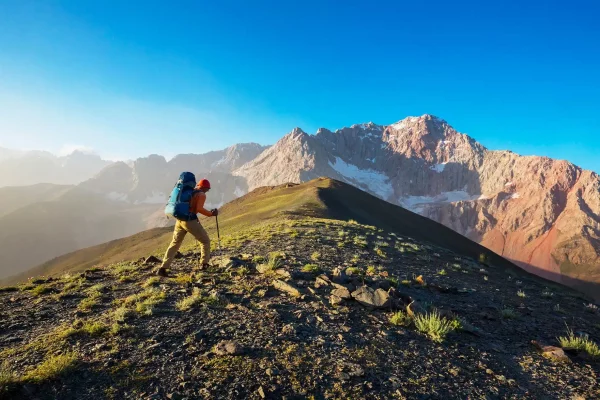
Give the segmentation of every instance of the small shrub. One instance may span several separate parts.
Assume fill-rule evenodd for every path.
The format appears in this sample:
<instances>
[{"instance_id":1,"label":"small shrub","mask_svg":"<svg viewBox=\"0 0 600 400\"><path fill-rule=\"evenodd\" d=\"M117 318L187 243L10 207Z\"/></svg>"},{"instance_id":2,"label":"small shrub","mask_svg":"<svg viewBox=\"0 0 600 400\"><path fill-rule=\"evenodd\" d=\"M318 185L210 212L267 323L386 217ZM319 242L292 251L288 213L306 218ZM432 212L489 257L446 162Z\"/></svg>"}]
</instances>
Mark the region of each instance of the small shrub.
<instances>
[{"instance_id":1,"label":"small shrub","mask_svg":"<svg viewBox=\"0 0 600 400\"><path fill-rule=\"evenodd\" d=\"M137 270L137 266L127 263L120 263L113 267L112 271L111 272L115 275L127 275Z\"/></svg>"},{"instance_id":2,"label":"small shrub","mask_svg":"<svg viewBox=\"0 0 600 400\"><path fill-rule=\"evenodd\" d=\"M596 343L592 341L586 336L576 336L573 331L567 328L567 336L557 338L562 348L567 349L571 349L587 353L589 355L594 358L600 358L600 349Z\"/></svg>"},{"instance_id":3,"label":"small shrub","mask_svg":"<svg viewBox=\"0 0 600 400\"><path fill-rule=\"evenodd\" d=\"M408 326L411 324L412 320L406 313L402 311L398 311L390 317L389 321L394 325L401 326Z\"/></svg>"},{"instance_id":4,"label":"small shrub","mask_svg":"<svg viewBox=\"0 0 600 400\"><path fill-rule=\"evenodd\" d=\"M525 298L526 296L525 292L521 290L517 290L519 291L517 293L518 297Z\"/></svg>"},{"instance_id":5,"label":"small shrub","mask_svg":"<svg viewBox=\"0 0 600 400\"><path fill-rule=\"evenodd\" d=\"M541 295L544 298L552 298L554 295L554 293L548 290L544 290Z\"/></svg>"},{"instance_id":6,"label":"small shrub","mask_svg":"<svg viewBox=\"0 0 600 400\"><path fill-rule=\"evenodd\" d=\"M35 368L24 375L23 380L39 383L62 376L71 371L75 368L79 357L73 352L49 357L38 365Z\"/></svg>"},{"instance_id":7,"label":"small shrub","mask_svg":"<svg viewBox=\"0 0 600 400\"><path fill-rule=\"evenodd\" d=\"M101 334L107 330L107 326L103 323L98 321L88 321L83 324L83 325L81 329L82 332L87 334L91 336L96 336Z\"/></svg>"},{"instance_id":8,"label":"small shrub","mask_svg":"<svg viewBox=\"0 0 600 400\"><path fill-rule=\"evenodd\" d=\"M440 269L442 270L438 270L438 275L444 276L448 274L447 273L445 269Z\"/></svg>"},{"instance_id":9,"label":"small shrub","mask_svg":"<svg viewBox=\"0 0 600 400\"><path fill-rule=\"evenodd\" d=\"M191 274L181 274L176 276L171 280L181 285L183 285L194 282L193 281L193 278Z\"/></svg>"},{"instance_id":10,"label":"small shrub","mask_svg":"<svg viewBox=\"0 0 600 400\"><path fill-rule=\"evenodd\" d=\"M14 373L9 370L7 362L3 362L0 366L0 396L2 393L2 388L15 383L18 381L17 377Z\"/></svg>"},{"instance_id":11,"label":"small shrub","mask_svg":"<svg viewBox=\"0 0 600 400\"><path fill-rule=\"evenodd\" d=\"M320 259L321 255L319 252L313 252L311 256L311 259L314 261L318 261Z\"/></svg>"},{"instance_id":12,"label":"small shrub","mask_svg":"<svg viewBox=\"0 0 600 400\"><path fill-rule=\"evenodd\" d=\"M185 311L190 309L196 305L202 302L202 295L200 289L195 287L193 290L192 295L184 298L176 303L176 308L181 311Z\"/></svg>"},{"instance_id":13,"label":"small shrub","mask_svg":"<svg viewBox=\"0 0 600 400\"><path fill-rule=\"evenodd\" d=\"M285 253L284 253L280 251L272 251L274 252L270 252L268 258L271 260L281 260L285 258Z\"/></svg>"},{"instance_id":14,"label":"small shrub","mask_svg":"<svg viewBox=\"0 0 600 400\"><path fill-rule=\"evenodd\" d=\"M409 280L405 280L407 279L403 280L402 279L401 283L406 286L411 286L412 282Z\"/></svg>"},{"instance_id":15,"label":"small shrub","mask_svg":"<svg viewBox=\"0 0 600 400\"><path fill-rule=\"evenodd\" d=\"M88 288L86 292L88 293L90 297L99 297L105 292L106 288L106 286L102 284L97 284Z\"/></svg>"},{"instance_id":16,"label":"small shrub","mask_svg":"<svg viewBox=\"0 0 600 400\"><path fill-rule=\"evenodd\" d=\"M112 319L117 322L124 322L132 316L133 312L132 310L124 306L123 306L116 308L112 315Z\"/></svg>"},{"instance_id":17,"label":"small shrub","mask_svg":"<svg viewBox=\"0 0 600 400\"><path fill-rule=\"evenodd\" d=\"M377 274L377 270L375 266L369 265L371 266L368 266L366 271L367 275L368 275L372 276Z\"/></svg>"},{"instance_id":18,"label":"small shrub","mask_svg":"<svg viewBox=\"0 0 600 400\"><path fill-rule=\"evenodd\" d=\"M346 273L349 275L362 275L363 273L363 272L360 268L356 267L350 267L346 269Z\"/></svg>"},{"instance_id":19,"label":"small shrub","mask_svg":"<svg viewBox=\"0 0 600 400\"><path fill-rule=\"evenodd\" d=\"M111 325L110 330L110 334L114 336L116 336L125 333L134 331L134 327L128 324L124 323L121 323L115 322Z\"/></svg>"},{"instance_id":20,"label":"small shrub","mask_svg":"<svg viewBox=\"0 0 600 400\"><path fill-rule=\"evenodd\" d=\"M399 285L399 279L396 277L390 277L386 279L390 284L393 287L397 288Z\"/></svg>"},{"instance_id":21,"label":"small shrub","mask_svg":"<svg viewBox=\"0 0 600 400\"><path fill-rule=\"evenodd\" d=\"M158 286L156 285L160 284L160 277L156 276L154 276L149 278L141 285L146 288L149 287Z\"/></svg>"},{"instance_id":22,"label":"small shrub","mask_svg":"<svg viewBox=\"0 0 600 400\"><path fill-rule=\"evenodd\" d=\"M64 328L60 328L57 332L59 338L67 338L73 336L82 335L97 336L102 334L108 329L107 325L99 321L88 321L82 322L79 320L74 322L72 326Z\"/></svg>"},{"instance_id":23,"label":"small shrub","mask_svg":"<svg viewBox=\"0 0 600 400\"><path fill-rule=\"evenodd\" d=\"M250 270L247 266L242 266L238 268L237 273L240 276L245 276L249 275L251 271Z\"/></svg>"},{"instance_id":24,"label":"small shrub","mask_svg":"<svg viewBox=\"0 0 600 400\"><path fill-rule=\"evenodd\" d=\"M82 311L87 312L91 310L96 306L100 303L99 302L97 298L87 297L89 298L84 298L77 306L78 310Z\"/></svg>"},{"instance_id":25,"label":"small shrub","mask_svg":"<svg viewBox=\"0 0 600 400\"><path fill-rule=\"evenodd\" d=\"M436 311L416 316L414 320L415 325L418 331L425 334L434 341L438 342L442 342L448 333L449 333L456 329L454 323L443 317Z\"/></svg>"},{"instance_id":26,"label":"small shrub","mask_svg":"<svg viewBox=\"0 0 600 400\"><path fill-rule=\"evenodd\" d=\"M318 265L314 264L306 264L302 269L303 272L316 274L321 273L321 269Z\"/></svg>"},{"instance_id":27,"label":"small shrub","mask_svg":"<svg viewBox=\"0 0 600 400\"><path fill-rule=\"evenodd\" d=\"M165 293L156 288L151 287L142 292L128 297L123 300L123 305L130 305L135 304L135 310L139 313L145 315L153 315L154 306L163 302L166 296Z\"/></svg>"},{"instance_id":28,"label":"small shrub","mask_svg":"<svg viewBox=\"0 0 600 400\"><path fill-rule=\"evenodd\" d=\"M51 286L44 284L40 284L40 285L33 287L33 289L31 291L32 294L36 296L40 296L44 294L46 294L52 291L53 290Z\"/></svg>"},{"instance_id":29,"label":"small shrub","mask_svg":"<svg viewBox=\"0 0 600 400\"><path fill-rule=\"evenodd\" d=\"M353 243L357 246L365 248L368 246L368 242L364 236L355 236L353 240Z\"/></svg>"},{"instance_id":30,"label":"small shrub","mask_svg":"<svg viewBox=\"0 0 600 400\"><path fill-rule=\"evenodd\" d=\"M379 257L383 258L387 258L387 255L383 249L379 247L377 247L375 248L375 252Z\"/></svg>"},{"instance_id":31,"label":"small shrub","mask_svg":"<svg viewBox=\"0 0 600 400\"><path fill-rule=\"evenodd\" d=\"M254 256L253 258L253 262L257 264L263 263L265 261L265 257L261 256Z\"/></svg>"},{"instance_id":32,"label":"small shrub","mask_svg":"<svg viewBox=\"0 0 600 400\"><path fill-rule=\"evenodd\" d=\"M510 308L504 308L501 310L501 314L502 318L507 319L514 319L518 318L518 313L514 310Z\"/></svg>"}]
</instances>

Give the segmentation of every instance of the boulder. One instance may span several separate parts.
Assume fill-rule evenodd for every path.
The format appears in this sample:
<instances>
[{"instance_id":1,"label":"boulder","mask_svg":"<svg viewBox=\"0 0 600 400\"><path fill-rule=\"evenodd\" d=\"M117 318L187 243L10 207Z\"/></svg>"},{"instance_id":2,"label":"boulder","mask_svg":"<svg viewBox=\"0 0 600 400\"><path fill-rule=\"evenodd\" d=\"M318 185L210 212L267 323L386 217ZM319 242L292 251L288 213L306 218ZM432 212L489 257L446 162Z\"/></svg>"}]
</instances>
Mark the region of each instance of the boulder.
<instances>
[{"instance_id":1,"label":"boulder","mask_svg":"<svg viewBox=\"0 0 600 400\"><path fill-rule=\"evenodd\" d=\"M215 346L214 351L217 355L242 355L245 351L244 347L235 341L221 341Z\"/></svg>"},{"instance_id":2,"label":"boulder","mask_svg":"<svg viewBox=\"0 0 600 400\"><path fill-rule=\"evenodd\" d=\"M329 298L329 301L332 306L336 306L339 305L345 301L340 297L333 295L332 294Z\"/></svg>"},{"instance_id":3,"label":"boulder","mask_svg":"<svg viewBox=\"0 0 600 400\"><path fill-rule=\"evenodd\" d=\"M385 291L381 289L374 290L367 286L361 286L355 291L351 294L354 299L358 302L364 306L371 308L389 308L391 305L391 300L389 294Z\"/></svg>"},{"instance_id":4,"label":"boulder","mask_svg":"<svg viewBox=\"0 0 600 400\"><path fill-rule=\"evenodd\" d=\"M536 347L543 357L559 362L570 362L570 358L567 356L562 348L540 344L540 343L534 340L532 344Z\"/></svg>"},{"instance_id":5,"label":"boulder","mask_svg":"<svg viewBox=\"0 0 600 400\"><path fill-rule=\"evenodd\" d=\"M329 278L325 275L320 275L316 278L314 287L317 288L331 286L331 282Z\"/></svg>"},{"instance_id":6,"label":"boulder","mask_svg":"<svg viewBox=\"0 0 600 400\"><path fill-rule=\"evenodd\" d=\"M294 285L290 284L278 279L277 279L273 281L273 286L277 289L281 291L285 292L293 296L294 297L300 297L301 295L300 290L296 287Z\"/></svg>"},{"instance_id":7,"label":"boulder","mask_svg":"<svg viewBox=\"0 0 600 400\"><path fill-rule=\"evenodd\" d=\"M347 288L343 287L342 288L338 288L334 289L331 293L332 296L336 296L340 298L345 300L349 300L352 299L352 294Z\"/></svg>"}]
</instances>

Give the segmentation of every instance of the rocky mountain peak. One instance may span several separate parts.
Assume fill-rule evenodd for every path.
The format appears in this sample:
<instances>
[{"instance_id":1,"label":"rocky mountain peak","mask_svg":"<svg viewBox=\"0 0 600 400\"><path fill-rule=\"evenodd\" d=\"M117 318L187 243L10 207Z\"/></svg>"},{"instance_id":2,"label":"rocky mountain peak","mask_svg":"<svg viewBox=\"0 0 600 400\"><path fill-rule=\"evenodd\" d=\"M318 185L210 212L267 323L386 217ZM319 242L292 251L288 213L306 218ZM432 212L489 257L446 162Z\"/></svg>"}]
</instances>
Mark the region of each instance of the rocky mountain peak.
<instances>
[{"instance_id":1,"label":"rocky mountain peak","mask_svg":"<svg viewBox=\"0 0 600 400\"><path fill-rule=\"evenodd\" d=\"M309 135L303 130L299 127L296 127L285 137L289 136L293 138L307 136Z\"/></svg>"}]
</instances>

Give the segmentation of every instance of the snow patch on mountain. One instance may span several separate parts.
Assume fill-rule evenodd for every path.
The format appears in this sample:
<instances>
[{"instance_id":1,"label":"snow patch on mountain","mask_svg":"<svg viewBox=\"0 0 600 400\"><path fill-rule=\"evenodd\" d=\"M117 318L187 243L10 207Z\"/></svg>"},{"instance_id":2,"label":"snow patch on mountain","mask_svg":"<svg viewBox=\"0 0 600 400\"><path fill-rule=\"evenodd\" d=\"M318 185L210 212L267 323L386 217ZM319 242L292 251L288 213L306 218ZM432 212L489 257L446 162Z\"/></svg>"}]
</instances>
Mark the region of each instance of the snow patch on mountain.
<instances>
[{"instance_id":1,"label":"snow patch on mountain","mask_svg":"<svg viewBox=\"0 0 600 400\"><path fill-rule=\"evenodd\" d=\"M444 170L447 164L448 163L440 163L442 164L437 164L430 167L430 169L439 173L442 173Z\"/></svg>"},{"instance_id":2,"label":"snow patch on mountain","mask_svg":"<svg viewBox=\"0 0 600 400\"><path fill-rule=\"evenodd\" d=\"M361 169L355 165L347 163L339 157L335 157L335 164L329 161L329 165L349 183L368 188L367 189L383 199L387 199L394 195L394 191L389 179L386 174L370 169Z\"/></svg>"},{"instance_id":3,"label":"snow patch on mountain","mask_svg":"<svg viewBox=\"0 0 600 400\"><path fill-rule=\"evenodd\" d=\"M452 203L462 201L474 201L487 199L488 197L482 194L472 195L463 190L457 190L455 191L443 192L436 196L407 196L400 199L399 204L405 208L415 212L420 213L429 205L448 203Z\"/></svg>"}]
</instances>

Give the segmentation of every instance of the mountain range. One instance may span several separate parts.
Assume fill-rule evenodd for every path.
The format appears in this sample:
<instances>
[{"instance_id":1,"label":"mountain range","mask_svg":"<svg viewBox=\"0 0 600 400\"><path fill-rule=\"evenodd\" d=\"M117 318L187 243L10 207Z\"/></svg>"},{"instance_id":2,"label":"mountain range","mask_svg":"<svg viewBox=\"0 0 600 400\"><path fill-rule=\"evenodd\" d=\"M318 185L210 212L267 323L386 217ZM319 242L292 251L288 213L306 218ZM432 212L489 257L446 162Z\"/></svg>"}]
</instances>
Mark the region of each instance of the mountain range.
<instances>
[{"instance_id":1,"label":"mountain range","mask_svg":"<svg viewBox=\"0 0 600 400\"><path fill-rule=\"evenodd\" d=\"M77 150L68 155L58 156L46 151L22 151L0 148L0 187L13 186L27 186L40 183L48 183L62 185L78 184L88 179L99 172L105 167L111 164L111 161L104 160L99 156Z\"/></svg>"},{"instance_id":2,"label":"mountain range","mask_svg":"<svg viewBox=\"0 0 600 400\"><path fill-rule=\"evenodd\" d=\"M442 119L429 115L409 117L391 125L359 124L333 131L321 128L312 136L297 127L269 148L254 144L239 144L218 152L179 155L169 161L157 155L141 158L129 165L121 162L108 165L97 174L76 187L78 192L101 199L110 210L116 204L134 211L146 206L140 217L148 228L167 225L160 211L180 171L189 170L212 181L214 189L209 193L207 206L218 207L258 187L277 185L288 182L304 182L321 176L325 176L349 183L382 199L439 222L528 270L544 277L589 291L582 282L600 283L600 179L596 173L584 170L567 161L534 156L521 156L509 151L490 151L469 136L458 132ZM28 263L12 273L20 272L35 265ZM5 227L5 217L0 218L0 228ZM18 235L28 235L24 228ZM60 255L56 252L45 259Z\"/></svg>"}]
</instances>

